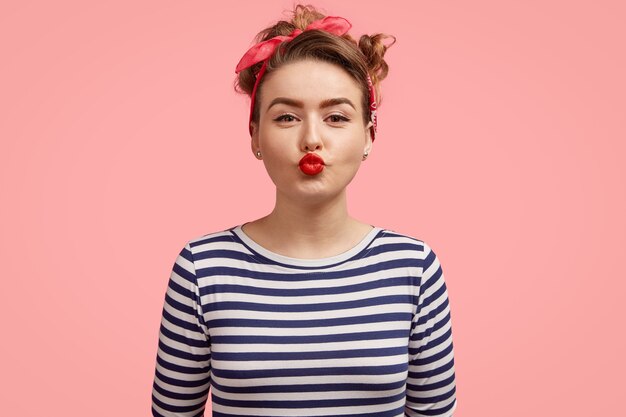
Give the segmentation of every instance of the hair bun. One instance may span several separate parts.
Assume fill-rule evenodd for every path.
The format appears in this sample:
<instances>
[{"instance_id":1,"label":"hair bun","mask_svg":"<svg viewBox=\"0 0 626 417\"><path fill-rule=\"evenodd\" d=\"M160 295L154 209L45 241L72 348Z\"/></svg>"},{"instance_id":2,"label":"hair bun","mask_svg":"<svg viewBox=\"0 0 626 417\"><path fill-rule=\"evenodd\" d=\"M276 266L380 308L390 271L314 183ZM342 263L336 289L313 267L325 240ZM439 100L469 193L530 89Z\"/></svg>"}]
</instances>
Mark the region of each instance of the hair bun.
<instances>
[{"instance_id":1,"label":"hair bun","mask_svg":"<svg viewBox=\"0 0 626 417\"><path fill-rule=\"evenodd\" d=\"M294 27L298 29L303 30L310 24L315 21L322 19L326 16L315 9L315 7L311 5L306 5L298 4L295 8L293 12L293 16L291 22Z\"/></svg>"},{"instance_id":2,"label":"hair bun","mask_svg":"<svg viewBox=\"0 0 626 417\"><path fill-rule=\"evenodd\" d=\"M388 48L392 46L396 41L395 36L379 33L374 35L362 35L359 40L358 46L365 57L372 81L376 85L386 77L389 69L388 65L384 59L384 56ZM385 44L385 39L392 39L392 43Z\"/></svg>"}]
</instances>

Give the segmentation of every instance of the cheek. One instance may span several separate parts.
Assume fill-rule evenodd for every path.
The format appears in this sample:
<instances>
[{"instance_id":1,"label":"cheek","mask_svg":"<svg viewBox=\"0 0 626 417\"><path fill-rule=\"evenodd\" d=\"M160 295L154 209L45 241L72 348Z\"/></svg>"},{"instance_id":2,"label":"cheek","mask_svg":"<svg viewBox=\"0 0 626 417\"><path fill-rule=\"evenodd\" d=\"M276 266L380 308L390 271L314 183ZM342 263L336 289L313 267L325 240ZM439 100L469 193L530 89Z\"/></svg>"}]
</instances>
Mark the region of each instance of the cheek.
<instances>
[{"instance_id":1,"label":"cheek","mask_svg":"<svg viewBox=\"0 0 626 417\"><path fill-rule=\"evenodd\" d=\"M263 147L264 156L263 160L266 170L270 176L274 179L281 177L283 177L291 171L293 171L293 166L298 163L293 161L295 157L291 151L290 153L286 146L281 146L276 142L266 143Z\"/></svg>"},{"instance_id":2,"label":"cheek","mask_svg":"<svg viewBox=\"0 0 626 417\"><path fill-rule=\"evenodd\" d=\"M350 152L348 152L342 156L341 164L345 166L346 168L351 170L356 168L360 165L361 159L361 155L359 151L353 148Z\"/></svg>"},{"instance_id":3,"label":"cheek","mask_svg":"<svg viewBox=\"0 0 626 417\"><path fill-rule=\"evenodd\" d=\"M346 181L350 182L353 177L355 176L359 169L362 159L362 149L355 146L351 146L342 150L342 152L338 153L334 161L333 171L338 175L337 180L342 182Z\"/></svg>"},{"instance_id":4,"label":"cheek","mask_svg":"<svg viewBox=\"0 0 626 417\"><path fill-rule=\"evenodd\" d=\"M352 164L356 163L357 165L361 160L364 148L364 141L363 143L359 140L352 138L352 140L347 141L336 148L336 155L341 158L344 163Z\"/></svg>"}]
</instances>

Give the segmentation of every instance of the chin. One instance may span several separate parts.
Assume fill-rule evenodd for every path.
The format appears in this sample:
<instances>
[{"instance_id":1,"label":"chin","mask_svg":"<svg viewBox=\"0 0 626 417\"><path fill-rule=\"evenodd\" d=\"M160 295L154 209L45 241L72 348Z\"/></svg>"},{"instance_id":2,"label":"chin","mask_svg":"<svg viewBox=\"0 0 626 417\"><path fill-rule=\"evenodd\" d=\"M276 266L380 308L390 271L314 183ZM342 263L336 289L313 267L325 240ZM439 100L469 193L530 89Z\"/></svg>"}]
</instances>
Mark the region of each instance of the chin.
<instances>
[{"instance_id":1,"label":"chin","mask_svg":"<svg viewBox=\"0 0 626 417\"><path fill-rule=\"evenodd\" d=\"M312 182L308 184L301 184L298 188L289 190L289 195L293 198L308 203L322 203L329 200L332 200L346 193L346 186L329 186L328 184Z\"/></svg>"}]
</instances>

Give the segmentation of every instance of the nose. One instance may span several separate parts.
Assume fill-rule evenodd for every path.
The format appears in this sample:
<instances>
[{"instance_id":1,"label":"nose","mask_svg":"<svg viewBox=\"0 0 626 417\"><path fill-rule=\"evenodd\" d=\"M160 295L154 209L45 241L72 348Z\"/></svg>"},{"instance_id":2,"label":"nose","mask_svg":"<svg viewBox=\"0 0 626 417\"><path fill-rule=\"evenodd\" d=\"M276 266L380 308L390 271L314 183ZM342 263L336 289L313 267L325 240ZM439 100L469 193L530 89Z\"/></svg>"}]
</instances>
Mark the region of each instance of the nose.
<instances>
[{"instance_id":1,"label":"nose","mask_svg":"<svg viewBox=\"0 0 626 417\"><path fill-rule=\"evenodd\" d=\"M323 145L321 127L319 124L314 121L308 121L304 123L304 128L302 132L301 144L301 148L304 152L308 152L317 150L322 149Z\"/></svg>"}]
</instances>

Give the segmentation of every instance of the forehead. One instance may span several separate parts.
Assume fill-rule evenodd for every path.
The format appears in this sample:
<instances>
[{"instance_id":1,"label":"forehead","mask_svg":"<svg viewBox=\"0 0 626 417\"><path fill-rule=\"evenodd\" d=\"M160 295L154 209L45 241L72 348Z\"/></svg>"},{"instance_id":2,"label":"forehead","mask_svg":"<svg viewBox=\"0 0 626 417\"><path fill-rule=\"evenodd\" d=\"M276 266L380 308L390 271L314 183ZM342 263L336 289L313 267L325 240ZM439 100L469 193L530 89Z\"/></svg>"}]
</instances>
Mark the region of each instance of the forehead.
<instances>
[{"instance_id":1,"label":"forehead","mask_svg":"<svg viewBox=\"0 0 626 417\"><path fill-rule=\"evenodd\" d=\"M346 97L358 103L361 98L362 93L359 83L345 70L339 66L328 62L307 60L287 64L267 75L263 83L261 98L262 103L268 103L275 97L289 97L304 101L317 102L331 98Z\"/></svg>"}]
</instances>

